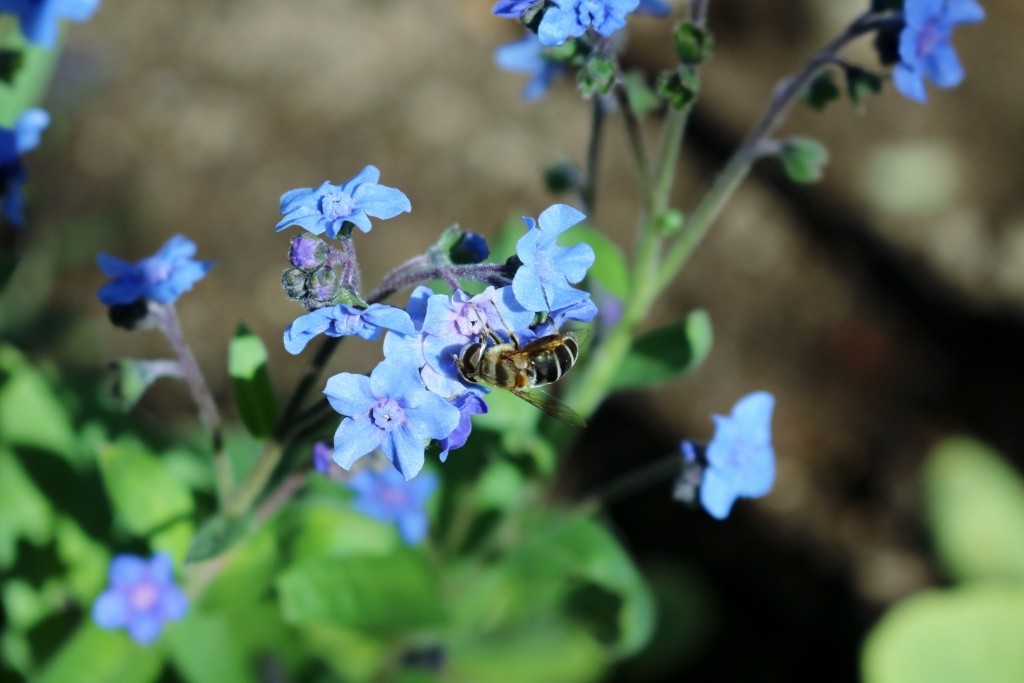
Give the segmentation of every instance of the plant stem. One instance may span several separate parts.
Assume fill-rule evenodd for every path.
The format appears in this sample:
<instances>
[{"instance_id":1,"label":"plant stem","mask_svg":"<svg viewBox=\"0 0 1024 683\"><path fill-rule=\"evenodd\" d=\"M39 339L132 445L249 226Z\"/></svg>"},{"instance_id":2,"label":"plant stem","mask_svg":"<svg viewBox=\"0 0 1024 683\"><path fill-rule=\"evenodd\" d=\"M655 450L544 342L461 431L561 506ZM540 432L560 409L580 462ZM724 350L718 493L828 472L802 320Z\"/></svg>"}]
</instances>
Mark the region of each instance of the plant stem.
<instances>
[{"instance_id":1,"label":"plant stem","mask_svg":"<svg viewBox=\"0 0 1024 683\"><path fill-rule=\"evenodd\" d=\"M620 477L615 479L592 493L583 497L576 507L580 510L587 513L593 513L607 506L611 503L643 490L653 485L677 475L682 471L682 462L680 453L674 453L651 462L640 468L632 470Z\"/></svg>"},{"instance_id":2,"label":"plant stem","mask_svg":"<svg viewBox=\"0 0 1024 683\"><path fill-rule=\"evenodd\" d=\"M150 301L148 307L151 316L164 334L177 357L181 377L185 382L196 405L201 421L211 434L214 466L218 499L222 508L232 493L234 485L234 478L230 462L224 449L221 418L216 404L194 355L184 337L176 311L173 303L162 304Z\"/></svg>"},{"instance_id":3,"label":"plant stem","mask_svg":"<svg viewBox=\"0 0 1024 683\"><path fill-rule=\"evenodd\" d=\"M592 100L592 107L591 130L588 146L584 181L580 189L580 199L583 206L583 211L592 222L594 220L595 206L595 199L600 145L605 119L605 108L600 96L594 96Z\"/></svg>"}]
</instances>

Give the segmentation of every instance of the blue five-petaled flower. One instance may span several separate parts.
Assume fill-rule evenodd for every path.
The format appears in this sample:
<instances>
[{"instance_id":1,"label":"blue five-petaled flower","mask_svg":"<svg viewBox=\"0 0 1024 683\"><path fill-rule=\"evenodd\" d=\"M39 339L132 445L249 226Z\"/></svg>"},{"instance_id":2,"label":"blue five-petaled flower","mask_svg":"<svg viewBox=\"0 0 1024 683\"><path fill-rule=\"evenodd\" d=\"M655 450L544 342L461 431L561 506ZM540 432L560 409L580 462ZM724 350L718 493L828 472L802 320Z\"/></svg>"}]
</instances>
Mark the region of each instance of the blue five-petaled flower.
<instances>
[{"instance_id":1,"label":"blue five-petaled flower","mask_svg":"<svg viewBox=\"0 0 1024 683\"><path fill-rule=\"evenodd\" d=\"M532 311L549 312L579 303L590 296L586 292L574 288L570 285L580 282L595 259L594 251L587 243L580 243L568 248L557 245L558 236L584 219L585 215L568 205L556 204L543 211L536 221L529 217L522 217L528 229L526 234L517 241L516 252L522 264L514 275L512 286L516 300L524 307Z\"/></svg>"},{"instance_id":2,"label":"blue five-petaled flower","mask_svg":"<svg viewBox=\"0 0 1024 683\"><path fill-rule=\"evenodd\" d=\"M555 0L555 4L547 9L538 27L538 36L542 44L549 47L561 45L571 38L581 37L588 29L592 29L601 36L608 37L626 25L626 15L638 8L640 0Z\"/></svg>"},{"instance_id":3,"label":"blue five-petaled flower","mask_svg":"<svg viewBox=\"0 0 1024 683\"><path fill-rule=\"evenodd\" d=\"M21 160L22 156L38 146L42 132L50 123L50 116L44 109L34 108L25 111L19 116L12 129L0 128L0 212L12 225L19 226L24 224L21 188L27 178L27 174Z\"/></svg>"},{"instance_id":4,"label":"blue five-petaled flower","mask_svg":"<svg viewBox=\"0 0 1024 683\"><path fill-rule=\"evenodd\" d=\"M744 396L736 403L730 416L714 415L715 433L705 452L707 463L700 486L700 503L716 519L726 519L737 497L755 498L766 495L772 488L775 476L775 458L771 438L771 422L775 399L769 392L759 391Z\"/></svg>"},{"instance_id":5,"label":"blue five-petaled flower","mask_svg":"<svg viewBox=\"0 0 1024 683\"><path fill-rule=\"evenodd\" d=\"M396 469L388 468L381 471L366 468L355 474L345 485L357 495L352 508L363 514L380 521L394 524L406 545L416 545L424 539L428 530L428 516L425 505L439 484L437 477L428 471L407 482Z\"/></svg>"},{"instance_id":6,"label":"blue five-petaled flower","mask_svg":"<svg viewBox=\"0 0 1024 683\"><path fill-rule=\"evenodd\" d=\"M981 22L985 16L985 11L976 0L906 0L904 7L905 26L899 37L899 53L900 61L893 71L893 82L898 92L911 99L922 102L927 100L925 80L929 80L941 88L955 87L963 80L964 72L951 41L952 32L957 25Z\"/></svg>"},{"instance_id":7,"label":"blue five-petaled flower","mask_svg":"<svg viewBox=\"0 0 1024 683\"><path fill-rule=\"evenodd\" d=\"M335 411L345 416L335 433L333 459L347 471L360 458L379 448L407 480L413 478L423 467L425 449L430 440L443 440L459 425L460 410L438 394L427 391L421 380L418 367L411 360L387 358L378 364L369 376L342 373L329 378L324 392Z\"/></svg>"},{"instance_id":8,"label":"blue five-petaled flower","mask_svg":"<svg viewBox=\"0 0 1024 683\"><path fill-rule=\"evenodd\" d=\"M140 299L145 299L164 304L172 303L204 276L213 265L212 261L195 261L196 244L180 234L169 239L154 255L144 258L136 263L130 263L104 253L98 255L98 264L102 272L113 279L102 286L97 294L104 305L119 305L130 304Z\"/></svg>"},{"instance_id":9,"label":"blue five-petaled flower","mask_svg":"<svg viewBox=\"0 0 1024 683\"><path fill-rule=\"evenodd\" d=\"M333 306L319 309L302 316L293 321L284 332L284 346L289 353L296 354L300 353L312 339L320 334L336 337L354 335L370 341L377 339L385 328L405 334L412 334L416 331L414 324L407 311L384 304L372 304L363 309L341 304Z\"/></svg>"},{"instance_id":10,"label":"blue five-petaled flower","mask_svg":"<svg viewBox=\"0 0 1024 683\"><path fill-rule=\"evenodd\" d=\"M105 629L126 629L131 638L141 644L151 643L159 636L165 623L183 618L189 608L185 594L175 583L173 573L173 562L168 554L158 553L149 559L127 554L115 556L108 567L110 587L99 595L92 607L92 617L96 624Z\"/></svg>"},{"instance_id":11,"label":"blue five-petaled flower","mask_svg":"<svg viewBox=\"0 0 1024 683\"><path fill-rule=\"evenodd\" d=\"M0 13L12 13L18 16L21 31L27 41L51 50L56 44L59 31L59 23L61 19L78 22L87 21L98 8L101 0L0 0Z\"/></svg>"},{"instance_id":12,"label":"blue five-petaled flower","mask_svg":"<svg viewBox=\"0 0 1024 683\"><path fill-rule=\"evenodd\" d=\"M399 190L378 184L381 172L374 166L368 165L356 176L342 185L333 185L327 180L318 188L298 188L285 193L280 199L280 211L283 217L276 227L277 232L293 225L301 227L313 234L325 234L331 238L336 238L345 223L351 223L365 233L371 230L370 217L385 219L392 218L403 212L411 212L411 204L407 196Z\"/></svg>"}]
</instances>

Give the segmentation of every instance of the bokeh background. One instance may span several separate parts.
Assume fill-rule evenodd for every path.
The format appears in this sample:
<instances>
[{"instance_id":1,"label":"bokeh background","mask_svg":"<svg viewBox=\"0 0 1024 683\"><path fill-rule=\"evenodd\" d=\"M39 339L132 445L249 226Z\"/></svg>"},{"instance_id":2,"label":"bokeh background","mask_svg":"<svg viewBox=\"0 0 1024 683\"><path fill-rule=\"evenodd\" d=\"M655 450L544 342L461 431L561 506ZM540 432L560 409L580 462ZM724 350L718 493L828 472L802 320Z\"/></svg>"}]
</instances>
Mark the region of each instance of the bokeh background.
<instances>
[{"instance_id":1,"label":"bokeh background","mask_svg":"<svg viewBox=\"0 0 1024 683\"><path fill-rule=\"evenodd\" d=\"M920 518L919 468L930 447L944 436L968 432L998 447L1019 466L1024 460L1024 166L1020 140L1024 85L1014 67L1024 56L1017 34L1024 8L1017 0L984 0L989 20L954 37L968 76L959 89L932 92L924 107L887 90L859 111L842 102L821 114L799 107L783 129L822 139L833 154L824 182L810 187L789 185L771 160L758 167L652 316L651 326L706 307L716 327L716 348L699 372L656 393L611 400L572 456L560 494L571 498L673 449L682 437L709 438L710 418L753 389L770 389L778 398L774 427L780 469L776 489L764 500L741 503L725 524L670 502L668 483L611 509L619 529L646 569L688 576L689 592L665 597L664 634L685 634L671 659L630 663L616 674L623 680L856 680L857 655L865 633L889 604L925 586L943 583ZM129 334L110 326L94 294L102 280L94 264L96 247L132 260L150 253L176 232L189 235L218 266L178 308L224 410L232 410L224 370L226 342L241 319L270 342L274 381L287 388L303 365L273 342L300 311L279 289L290 235L273 233L281 192L349 178L369 162L381 168L384 183L406 191L415 209L358 241L365 283L423 249L450 223L492 236L509 216L534 215L554 201L541 182L541 169L561 160L583 161L590 109L564 81L537 105L520 102L521 76L497 71L490 57L497 44L519 38L517 24L492 17L490 0L178 0L172 3L107 0L92 22L72 28L46 103L55 120L40 150L31 155L26 263L0 300L0 335L73 374L95 376L117 357L158 357L166 353L158 334ZM759 112L775 82L859 13L861 2L711 0L711 25L717 44L684 153L677 203L688 209ZM609 121L594 224L630 250L638 199L619 119ZM633 22L625 62L650 74L673 63L667 21L642 16ZM189 419L191 409L184 389L168 383L149 393L134 415L152 427ZM368 370L376 350L335 359L335 370ZM847 55L875 66L868 40Z\"/></svg>"}]
</instances>

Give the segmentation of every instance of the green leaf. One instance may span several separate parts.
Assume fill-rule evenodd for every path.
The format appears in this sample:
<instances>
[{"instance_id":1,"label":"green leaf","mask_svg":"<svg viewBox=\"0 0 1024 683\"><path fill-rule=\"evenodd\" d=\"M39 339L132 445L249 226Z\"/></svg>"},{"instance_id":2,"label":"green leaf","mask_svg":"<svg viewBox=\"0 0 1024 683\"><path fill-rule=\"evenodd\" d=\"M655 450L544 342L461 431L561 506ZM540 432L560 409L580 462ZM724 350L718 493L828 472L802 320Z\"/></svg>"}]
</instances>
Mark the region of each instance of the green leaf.
<instances>
[{"instance_id":1,"label":"green leaf","mask_svg":"<svg viewBox=\"0 0 1024 683\"><path fill-rule=\"evenodd\" d=\"M648 588L629 555L607 529L590 518L548 514L538 517L530 535L507 561L529 586L542 589L545 584L565 582L568 587L578 590L580 580L613 594L616 608L608 614L592 614L590 618L601 617L610 620L601 631L608 634L607 653L614 658L626 657L640 650L652 636L655 616L654 604Z\"/></svg>"},{"instance_id":2,"label":"green leaf","mask_svg":"<svg viewBox=\"0 0 1024 683\"><path fill-rule=\"evenodd\" d=\"M1010 585L980 584L953 589L928 591L911 597L889 610L868 636L861 656L861 669L864 683L904 683L920 681L930 683L1018 683L1024 679L1024 652L1019 639L1024 630L1024 588Z\"/></svg>"},{"instance_id":3,"label":"green leaf","mask_svg":"<svg viewBox=\"0 0 1024 683\"><path fill-rule=\"evenodd\" d=\"M6 449L0 447L0 568L7 569L12 565L16 557L18 539L24 538L38 547L49 540L53 531L54 519L53 512L45 496L41 493L13 455Z\"/></svg>"},{"instance_id":4,"label":"green leaf","mask_svg":"<svg viewBox=\"0 0 1024 683\"><path fill-rule=\"evenodd\" d=\"M216 515L205 520L194 535L189 546L185 559L186 564L201 562L215 557L224 553L244 537L251 527L251 522L248 517L230 519L221 515Z\"/></svg>"},{"instance_id":5,"label":"green leaf","mask_svg":"<svg viewBox=\"0 0 1024 683\"><path fill-rule=\"evenodd\" d=\"M23 356L11 346L0 347L0 442L40 449L63 457L74 462L79 461L76 439L69 416L40 372L31 366Z\"/></svg>"},{"instance_id":6,"label":"green leaf","mask_svg":"<svg viewBox=\"0 0 1024 683\"><path fill-rule=\"evenodd\" d=\"M927 517L939 557L950 574L962 580L985 579L1008 579L1024 581L1024 484L1016 471L996 453L981 443L965 438L953 438L940 443L930 456L923 470L923 482Z\"/></svg>"},{"instance_id":7,"label":"green leaf","mask_svg":"<svg viewBox=\"0 0 1024 683\"><path fill-rule=\"evenodd\" d=\"M400 541L392 525L387 525L352 510L347 498L340 495L343 491L333 482L327 482L337 491L337 497L332 499L325 497L309 502L297 511L297 534L293 550L293 557L300 559L328 556L337 558L359 556L388 556L397 548Z\"/></svg>"},{"instance_id":8,"label":"green leaf","mask_svg":"<svg viewBox=\"0 0 1024 683\"><path fill-rule=\"evenodd\" d=\"M170 657L177 670L188 683L246 683L253 680L244 653L224 616L201 613L193 610L182 620L169 625L163 637Z\"/></svg>"},{"instance_id":9,"label":"green leaf","mask_svg":"<svg viewBox=\"0 0 1024 683\"><path fill-rule=\"evenodd\" d=\"M293 565L278 578L277 587L285 620L294 625L324 624L364 631L368 634L399 634L420 628L439 624L444 616L438 588L433 571L422 556L410 550L383 557L308 558Z\"/></svg>"},{"instance_id":10,"label":"green leaf","mask_svg":"<svg viewBox=\"0 0 1024 683\"><path fill-rule=\"evenodd\" d=\"M624 76L624 83L630 108L641 118L658 107L659 101L652 89L648 86L644 74L639 71L631 71Z\"/></svg>"},{"instance_id":11,"label":"green leaf","mask_svg":"<svg viewBox=\"0 0 1024 683\"><path fill-rule=\"evenodd\" d=\"M261 339L250 331L244 323L239 323L234 337L229 346L229 373L233 382L236 405L239 413L248 430L255 436L261 437L270 435L277 417L277 405L268 370L268 357L266 349Z\"/></svg>"},{"instance_id":12,"label":"green leaf","mask_svg":"<svg viewBox=\"0 0 1024 683\"><path fill-rule=\"evenodd\" d=\"M156 680L163 665L164 652L160 647L144 647L137 644L123 631L103 631L87 620L56 655L39 676L33 679L35 683L67 683L73 681L87 681L91 683L150 683Z\"/></svg>"},{"instance_id":13,"label":"green leaf","mask_svg":"<svg viewBox=\"0 0 1024 683\"><path fill-rule=\"evenodd\" d=\"M844 70L846 78L847 94L852 103L858 108L863 108L864 96L880 94L883 84L883 77L855 66L846 66Z\"/></svg>"},{"instance_id":14,"label":"green leaf","mask_svg":"<svg viewBox=\"0 0 1024 683\"><path fill-rule=\"evenodd\" d=\"M162 532L152 540L155 546L167 550L179 560L184 554L189 542L191 526L190 518L193 508L193 500L187 487L173 475L163 462L140 444L126 440L100 447L98 461L103 480L119 521L132 534L144 537Z\"/></svg>"},{"instance_id":15,"label":"green leaf","mask_svg":"<svg viewBox=\"0 0 1024 683\"><path fill-rule=\"evenodd\" d=\"M595 262L588 272L588 277L599 284L612 295L621 300L629 297L629 273L625 257L619 247L605 235L586 225L577 225L564 234L560 243L564 246L572 246L579 243L587 243L593 248L595 255Z\"/></svg>"},{"instance_id":16,"label":"green leaf","mask_svg":"<svg viewBox=\"0 0 1024 683\"><path fill-rule=\"evenodd\" d=\"M116 372L113 384L112 393L118 401L122 410L126 412L131 410L150 386L158 379L165 377L181 378L180 366L176 361L168 360L143 360L123 359L111 365Z\"/></svg>"},{"instance_id":17,"label":"green leaf","mask_svg":"<svg viewBox=\"0 0 1024 683\"><path fill-rule=\"evenodd\" d=\"M713 331L709 315L701 308L690 313L685 320L647 333L636 340L623 362L612 383L612 390L617 391L658 386L671 379L689 372L698 367L708 355L713 345Z\"/></svg>"},{"instance_id":18,"label":"green leaf","mask_svg":"<svg viewBox=\"0 0 1024 683\"><path fill-rule=\"evenodd\" d=\"M788 177L795 182L803 184L815 183L823 178L824 168L829 158L828 149L819 142L811 138L797 136L786 139L782 144L780 152L781 161Z\"/></svg>"},{"instance_id":19,"label":"green leaf","mask_svg":"<svg viewBox=\"0 0 1024 683\"><path fill-rule=\"evenodd\" d=\"M12 84L0 82L0 127L11 128L20 114L40 102L58 58L60 51L25 45L23 41L19 41L23 44L21 62ZM11 47L20 47L18 44Z\"/></svg>"},{"instance_id":20,"label":"green leaf","mask_svg":"<svg viewBox=\"0 0 1024 683\"><path fill-rule=\"evenodd\" d=\"M607 659L601 643L580 628L573 628L559 622L549 623L542 622L512 633L505 631L457 645L451 649L452 669L460 672L464 680L481 681L492 683L570 683L600 680L607 671Z\"/></svg>"},{"instance_id":21,"label":"green leaf","mask_svg":"<svg viewBox=\"0 0 1024 683\"><path fill-rule=\"evenodd\" d=\"M0 294L5 289L16 269L20 259L14 254L4 252L0 254Z\"/></svg>"}]
</instances>

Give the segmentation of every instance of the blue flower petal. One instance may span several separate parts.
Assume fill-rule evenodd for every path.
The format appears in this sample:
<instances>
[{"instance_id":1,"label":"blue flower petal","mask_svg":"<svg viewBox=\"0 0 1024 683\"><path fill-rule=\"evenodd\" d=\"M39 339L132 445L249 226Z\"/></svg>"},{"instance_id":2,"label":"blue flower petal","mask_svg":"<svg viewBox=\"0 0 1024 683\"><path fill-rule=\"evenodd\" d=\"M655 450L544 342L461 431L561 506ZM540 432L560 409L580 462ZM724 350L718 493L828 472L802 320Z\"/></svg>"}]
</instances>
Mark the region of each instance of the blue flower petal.
<instances>
[{"instance_id":1,"label":"blue flower petal","mask_svg":"<svg viewBox=\"0 0 1024 683\"><path fill-rule=\"evenodd\" d=\"M350 469L357 460L381 446L385 436L384 431L379 428L367 417L358 419L348 418L343 419L335 433L333 458L336 463L346 470Z\"/></svg>"},{"instance_id":2,"label":"blue flower petal","mask_svg":"<svg viewBox=\"0 0 1024 683\"><path fill-rule=\"evenodd\" d=\"M367 214L376 218L387 219L394 217L404 212L411 212L411 203L406 195L397 189L379 185L364 185L355 191L353 197Z\"/></svg>"},{"instance_id":3,"label":"blue flower petal","mask_svg":"<svg viewBox=\"0 0 1024 683\"><path fill-rule=\"evenodd\" d=\"M400 534L404 542L408 545L417 545L425 538L428 530L428 519L424 513L417 511L403 513L398 517L397 524Z\"/></svg>"},{"instance_id":4,"label":"blue flower petal","mask_svg":"<svg viewBox=\"0 0 1024 683\"><path fill-rule=\"evenodd\" d=\"M328 379L324 392L332 408L341 415L352 417L361 417L367 414L377 401L370 385L370 380L367 376L348 373L339 373Z\"/></svg>"},{"instance_id":5,"label":"blue flower petal","mask_svg":"<svg viewBox=\"0 0 1024 683\"><path fill-rule=\"evenodd\" d=\"M898 64L893 71L893 83L897 90L906 97L921 102L927 102L927 93L923 74L919 71L914 70L902 64Z\"/></svg>"},{"instance_id":6,"label":"blue flower petal","mask_svg":"<svg viewBox=\"0 0 1024 683\"><path fill-rule=\"evenodd\" d=\"M121 554L114 557L111 562L108 569L109 582L116 587L129 586L139 582L145 575L147 567L147 562L138 556Z\"/></svg>"},{"instance_id":7,"label":"blue flower petal","mask_svg":"<svg viewBox=\"0 0 1024 683\"><path fill-rule=\"evenodd\" d=\"M735 480L729 476L729 472L725 472L713 469L707 469L704 474L701 484L700 493L700 500L701 504L707 512L717 519L722 520L727 518L731 509L737 498Z\"/></svg>"},{"instance_id":8,"label":"blue flower petal","mask_svg":"<svg viewBox=\"0 0 1024 683\"><path fill-rule=\"evenodd\" d=\"M143 645L151 643L159 637L163 627L163 623L157 615L146 613L135 615L128 624L127 627L130 637L138 643Z\"/></svg>"},{"instance_id":9,"label":"blue flower petal","mask_svg":"<svg viewBox=\"0 0 1024 683\"><path fill-rule=\"evenodd\" d=\"M114 590L107 590L102 593L93 604L91 613L94 622L102 628L107 629L123 628L127 623L129 612L127 600L121 592Z\"/></svg>"}]
</instances>

